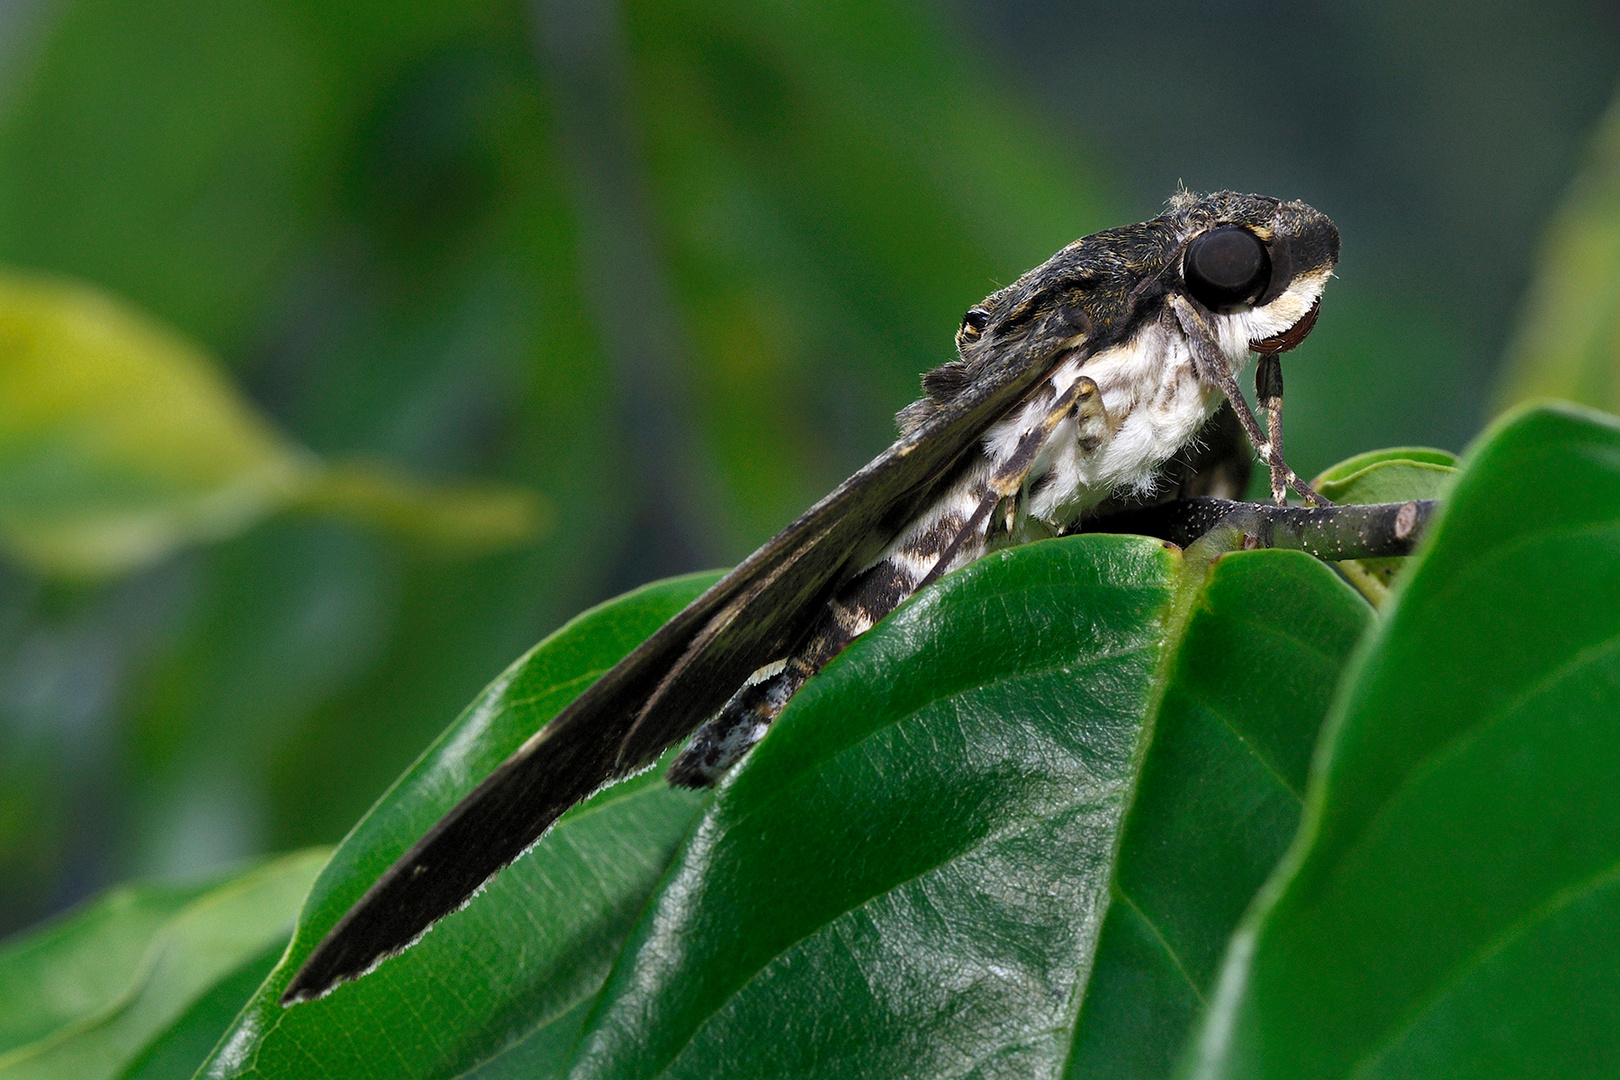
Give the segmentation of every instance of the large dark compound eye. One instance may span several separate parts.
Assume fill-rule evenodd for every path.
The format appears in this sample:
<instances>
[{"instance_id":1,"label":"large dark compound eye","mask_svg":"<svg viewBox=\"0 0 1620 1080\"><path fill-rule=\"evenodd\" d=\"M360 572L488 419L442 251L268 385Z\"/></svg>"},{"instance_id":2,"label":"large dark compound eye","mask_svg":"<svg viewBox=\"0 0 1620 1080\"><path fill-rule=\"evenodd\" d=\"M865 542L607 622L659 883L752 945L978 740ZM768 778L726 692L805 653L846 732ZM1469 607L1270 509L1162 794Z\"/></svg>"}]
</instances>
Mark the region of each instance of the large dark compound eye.
<instances>
[{"instance_id":1,"label":"large dark compound eye","mask_svg":"<svg viewBox=\"0 0 1620 1080\"><path fill-rule=\"evenodd\" d=\"M958 333L964 337L976 337L985 329L989 320L989 312L982 308L975 306L967 311L964 316Z\"/></svg>"},{"instance_id":2,"label":"large dark compound eye","mask_svg":"<svg viewBox=\"0 0 1620 1080\"><path fill-rule=\"evenodd\" d=\"M1208 231L1189 244L1184 261L1184 277L1189 293L1207 308L1217 312L1230 312L1251 303L1268 287L1271 271L1270 257L1261 241L1247 230L1234 225Z\"/></svg>"}]
</instances>

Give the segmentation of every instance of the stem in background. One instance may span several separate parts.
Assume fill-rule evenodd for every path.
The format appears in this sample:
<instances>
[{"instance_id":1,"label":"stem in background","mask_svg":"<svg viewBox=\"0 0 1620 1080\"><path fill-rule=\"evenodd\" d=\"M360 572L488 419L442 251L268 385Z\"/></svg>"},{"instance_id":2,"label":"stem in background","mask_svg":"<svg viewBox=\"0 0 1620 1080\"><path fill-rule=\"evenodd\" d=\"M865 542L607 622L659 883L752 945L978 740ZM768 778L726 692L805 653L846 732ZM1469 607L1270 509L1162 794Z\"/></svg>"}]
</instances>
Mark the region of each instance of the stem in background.
<instances>
[{"instance_id":1,"label":"stem in background","mask_svg":"<svg viewBox=\"0 0 1620 1080\"><path fill-rule=\"evenodd\" d=\"M538 65L547 82L574 191L583 268L615 379L623 436L630 456L627 472L636 506L622 564L606 594L714 562L719 545L710 523L720 520L716 482L701 448L684 386L691 385L673 291L666 277L633 111L631 76L618 0L529 0Z\"/></svg>"},{"instance_id":2,"label":"stem in background","mask_svg":"<svg viewBox=\"0 0 1620 1080\"><path fill-rule=\"evenodd\" d=\"M1435 499L1394 503L1316 507L1279 507L1267 504L1198 497L1177 500L1123 512L1085 523L1085 532L1133 533L1161 538L1183 548L1219 529L1234 550L1273 547L1303 551L1325 561L1409 556L1437 505Z\"/></svg>"}]
</instances>

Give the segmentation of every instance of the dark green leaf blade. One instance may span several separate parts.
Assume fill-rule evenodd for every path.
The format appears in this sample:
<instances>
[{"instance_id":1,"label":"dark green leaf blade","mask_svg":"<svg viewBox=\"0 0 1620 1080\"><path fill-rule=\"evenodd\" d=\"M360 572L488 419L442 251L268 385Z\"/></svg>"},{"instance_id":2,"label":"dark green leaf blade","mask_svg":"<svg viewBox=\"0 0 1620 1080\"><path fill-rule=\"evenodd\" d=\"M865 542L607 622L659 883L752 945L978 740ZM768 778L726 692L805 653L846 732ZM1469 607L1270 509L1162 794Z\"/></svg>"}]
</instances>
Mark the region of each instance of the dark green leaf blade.
<instances>
[{"instance_id":1,"label":"dark green leaf blade","mask_svg":"<svg viewBox=\"0 0 1620 1080\"><path fill-rule=\"evenodd\" d=\"M1620 909L1614 869L1620 862L1620 732L1612 720L1620 711L1620 585L1620 428L1612 419L1575 410L1539 409L1515 415L1488 434L1470 458L1383 624L1369 640L1338 703L1308 800L1300 842L1235 940L1187 1070L1197 1077L1609 1076L1620 1061Z\"/></svg>"},{"instance_id":2,"label":"dark green leaf blade","mask_svg":"<svg viewBox=\"0 0 1620 1080\"><path fill-rule=\"evenodd\" d=\"M1332 480L1320 481L1315 485L1320 494L1337 503L1368 504L1444 497L1455 474L1455 465L1440 462L1406 459L1388 459L1370 464Z\"/></svg>"},{"instance_id":3,"label":"dark green leaf blade","mask_svg":"<svg viewBox=\"0 0 1620 1080\"><path fill-rule=\"evenodd\" d=\"M1113 857L1143 744L1179 557L1159 543L1135 537L1089 536L1022 547L989 557L929 589L852 647L800 694L769 737L721 787L631 939L581 1042L573 1077L914 1076L1059 1069L1107 896Z\"/></svg>"},{"instance_id":4,"label":"dark green leaf blade","mask_svg":"<svg viewBox=\"0 0 1620 1080\"><path fill-rule=\"evenodd\" d=\"M1357 455L1324 471L1313 484L1319 493L1333 502L1347 504L1367 504L1445 498L1456 475L1456 458L1448 452L1421 448L1395 448ZM1346 560L1336 565L1373 604L1382 604L1387 597L1389 587L1406 564L1406 558Z\"/></svg>"},{"instance_id":5,"label":"dark green leaf blade","mask_svg":"<svg viewBox=\"0 0 1620 1080\"><path fill-rule=\"evenodd\" d=\"M1115 874L1113 893L1066 1075L1073 1077L1160 1077L1169 1075L1202 1003L1213 990L1222 950L1241 915L1292 839L1299 817L1310 754L1351 650L1373 620L1370 608L1324 564L1297 551L1234 552L1218 560L1194 601L1163 694Z\"/></svg>"},{"instance_id":6,"label":"dark green leaf blade","mask_svg":"<svg viewBox=\"0 0 1620 1080\"><path fill-rule=\"evenodd\" d=\"M486 690L380 801L337 850L306 902L291 948L212 1057L204 1075L272 1077L445 1077L459 1075L537 1028L568 1020L580 1001L590 999L704 796L668 788L656 771L611 786L564 817L543 842L500 875L465 908L442 921L412 948L322 999L283 1009L277 999L299 964L380 872L506 756L585 687L717 577L701 573L648 586L581 615L518 661Z\"/></svg>"}]
</instances>

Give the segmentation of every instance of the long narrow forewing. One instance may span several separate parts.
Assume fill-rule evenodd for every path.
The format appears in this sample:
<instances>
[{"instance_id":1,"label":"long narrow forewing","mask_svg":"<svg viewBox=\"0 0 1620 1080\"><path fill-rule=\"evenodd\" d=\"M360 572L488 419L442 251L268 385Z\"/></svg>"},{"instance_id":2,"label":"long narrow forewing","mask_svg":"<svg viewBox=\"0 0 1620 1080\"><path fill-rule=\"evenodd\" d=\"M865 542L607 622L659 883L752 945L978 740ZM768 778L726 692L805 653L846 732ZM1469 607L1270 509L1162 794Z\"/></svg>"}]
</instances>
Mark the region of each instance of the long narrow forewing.
<instances>
[{"instance_id":1,"label":"long narrow forewing","mask_svg":"<svg viewBox=\"0 0 1620 1080\"><path fill-rule=\"evenodd\" d=\"M718 709L751 672L781 655L803 631L809 613L825 600L871 533L903 518L936 487L994 419L1019 401L1069 349L1033 357L1013 349L970 390L945 405L923 426L905 436L735 568L602 677L484 780L383 874L310 955L283 995L284 1004L319 996L409 945L437 920L461 906L487 879L535 843L565 810L606 783L647 763Z\"/></svg>"}]
</instances>

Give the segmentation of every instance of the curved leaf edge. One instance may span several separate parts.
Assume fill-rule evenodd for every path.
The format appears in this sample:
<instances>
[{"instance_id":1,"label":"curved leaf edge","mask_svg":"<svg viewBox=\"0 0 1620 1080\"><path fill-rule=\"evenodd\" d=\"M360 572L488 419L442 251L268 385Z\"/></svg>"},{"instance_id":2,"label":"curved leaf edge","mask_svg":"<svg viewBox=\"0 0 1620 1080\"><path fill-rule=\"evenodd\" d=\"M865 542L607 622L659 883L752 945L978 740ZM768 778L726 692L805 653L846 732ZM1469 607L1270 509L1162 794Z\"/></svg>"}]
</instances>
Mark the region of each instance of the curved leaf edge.
<instances>
[{"instance_id":1,"label":"curved leaf edge","mask_svg":"<svg viewBox=\"0 0 1620 1080\"><path fill-rule=\"evenodd\" d=\"M1461 456L1449 498L1439 506L1411 557L1409 572L1398 577L1379 618L1349 658L1313 756L1299 830L1274 871L1256 895L1229 943L1215 987L1174 1074L1181 1080L1220 1080L1221 1068L1244 997L1251 962L1268 921L1306 867L1322 830L1334 778L1333 761L1363 675L1385 647L1392 621L1405 594L1426 576L1431 553L1444 539L1459 502L1466 510L1475 499L1491 492L1479 476L1511 436L1552 420L1572 421L1620 432L1620 418L1578 403L1560 400L1532 400L1508 409L1488 425Z\"/></svg>"}]
</instances>

